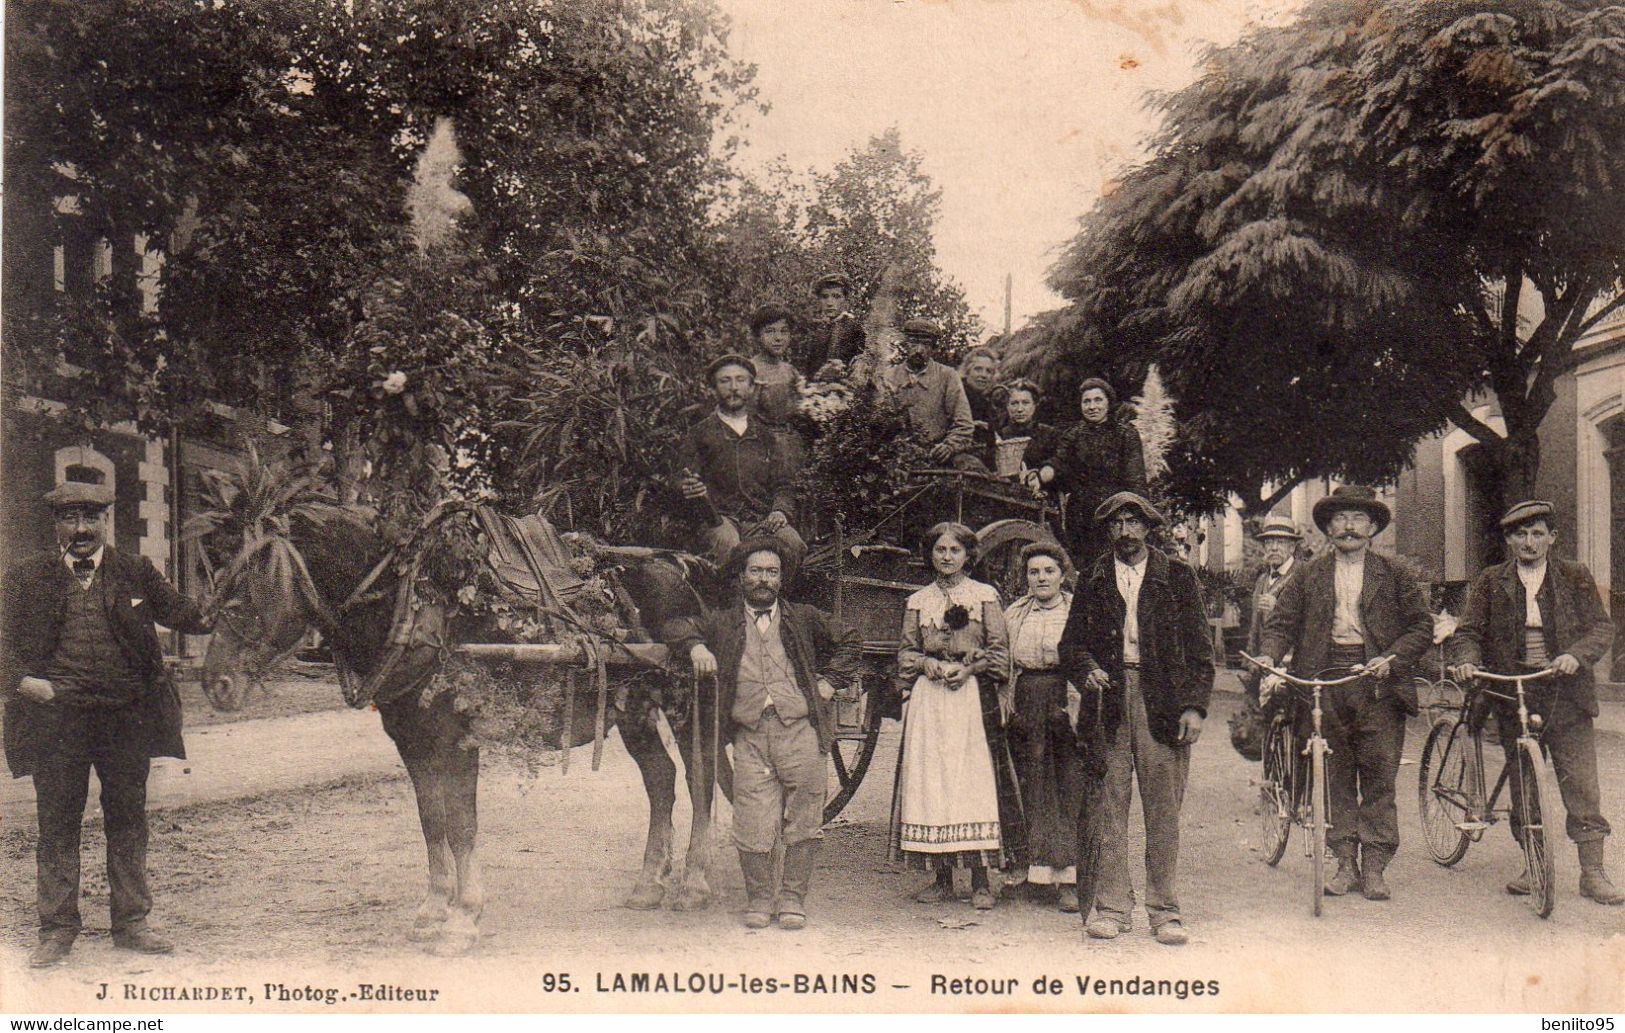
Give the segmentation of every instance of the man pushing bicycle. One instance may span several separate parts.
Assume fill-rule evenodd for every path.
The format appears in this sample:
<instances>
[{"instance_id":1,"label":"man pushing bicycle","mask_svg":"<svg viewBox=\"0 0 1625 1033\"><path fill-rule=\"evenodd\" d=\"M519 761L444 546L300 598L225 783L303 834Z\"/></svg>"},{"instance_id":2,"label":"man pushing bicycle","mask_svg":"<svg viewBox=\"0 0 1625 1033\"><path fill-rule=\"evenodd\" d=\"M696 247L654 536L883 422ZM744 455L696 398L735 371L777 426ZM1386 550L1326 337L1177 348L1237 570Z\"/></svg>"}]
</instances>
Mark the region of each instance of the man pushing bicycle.
<instances>
[{"instance_id":1,"label":"man pushing bicycle","mask_svg":"<svg viewBox=\"0 0 1625 1033\"><path fill-rule=\"evenodd\" d=\"M1331 829L1327 838L1339 867L1325 887L1325 894L1337 897L1358 888L1368 900L1388 900L1391 894L1382 876L1399 843L1395 788L1407 716L1418 712L1417 697L1407 671L1432 643L1432 622L1419 584L1393 561L1370 550L1371 542L1391 521L1390 509L1367 487L1341 486L1313 506L1312 518L1334 547L1287 580L1265 622L1261 649L1266 667L1290 653L1292 674L1310 678L1334 668L1363 668L1371 677L1329 688L1324 697L1323 731L1331 750L1328 772ZM1260 688L1265 697L1275 690L1279 679L1268 675Z\"/></svg>"},{"instance_id":2,"label":"man pushing bicycle","mask_svg":"<svg viewBox=\"0 0 1625 1033\"><path fill-rule=\"evenodd\" d=\"M1625 895L1610 882L1604 867L1604 841L1611 829L1602 812L1593 721L1598 705L1592 666L1608 652L1615 631L1604 609L1591 573L1583 564L1548 556L1556 535L1552 525L1555 513L1552 503L1532 500L1514 504L1500 520L1509 560L1483 569L1471 586L1463 618L1450 644L1451 676L1466 685L1482 665L1499 674L1550 667L1556 675L1532 690L1531 709L1542 718L1541 742L1550 756L1565 809L1567 834L1577 845L1581 868L1580 895L1609 906L1625 903ZM1499 737L1510 758L1517 734L1517 714L1504 703L1495 707ZM1532 891L1528 868L1506 885L1507 893L1526 896Z\"/></svg>"}]
</instances>

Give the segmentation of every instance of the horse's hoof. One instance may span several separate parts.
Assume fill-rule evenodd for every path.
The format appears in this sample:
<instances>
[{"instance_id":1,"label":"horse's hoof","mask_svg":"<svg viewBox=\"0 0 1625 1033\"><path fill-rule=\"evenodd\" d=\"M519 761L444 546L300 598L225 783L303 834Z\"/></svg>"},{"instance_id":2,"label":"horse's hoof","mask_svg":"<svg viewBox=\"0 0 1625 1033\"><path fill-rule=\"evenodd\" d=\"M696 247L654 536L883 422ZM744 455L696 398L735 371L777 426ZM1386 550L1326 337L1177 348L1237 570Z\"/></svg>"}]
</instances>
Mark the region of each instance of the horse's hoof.
<instances>
[{"instance_id":1,"label":"horse's hoof","mask_svg":"<svg viewBox=\"0 0 1625 1033\"><path fill-rule=\"evenodd\" d=\"M638 910L656 910L661 907L664 897L664 888L658 884L637 886L624 902L623 906L629 909Z\"/></svg>"},{"instance_id":2,"label":"horse's hoof","mask_svg":"<svg viewBox=\"0 0 1625 1033\"><path fill-rule=\"evenodd\" d=\"M408 931L407 937L410 942L419 943L424 943L436 940L440 937L443 927L443 922L415 922Z\"/></svg>"},{"instance_id":3,"label":"horse's hoof","mask_svg":"<svg viewBox=\"0 0 1625 1033\"><path fill-rule=\"evenodd\" d=\"M678 896L671 906L674 911L699 911L707 909L711 902L711 894L706 890L690 888L685 888Z\"/></svg>"}]
</instances>

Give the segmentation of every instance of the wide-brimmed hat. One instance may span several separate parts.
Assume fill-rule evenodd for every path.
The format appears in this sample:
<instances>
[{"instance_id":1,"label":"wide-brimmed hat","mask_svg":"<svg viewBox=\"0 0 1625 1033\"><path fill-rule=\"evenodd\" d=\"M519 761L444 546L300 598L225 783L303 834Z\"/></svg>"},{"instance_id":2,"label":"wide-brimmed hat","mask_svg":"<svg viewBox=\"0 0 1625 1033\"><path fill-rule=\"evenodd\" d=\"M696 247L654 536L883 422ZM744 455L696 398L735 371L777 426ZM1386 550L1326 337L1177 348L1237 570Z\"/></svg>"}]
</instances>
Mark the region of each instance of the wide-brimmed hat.
<instances>
[{"instance_id":1,"label":"wide-brimmed hat","mask_svg":"<svg viewBox=\"0 0 1625 1033\"><path fill-rule=\"evenodd\" d=\"M109 486L77 481L69 481L58 485L43 495L43 500L53 511L71 508L102 510L114 503L114 492Z\"/></svg>"},{"instance_id":2,"label":"wide-brimmed hat","mask_svg":"<svg viewBox=\"0 0 1625 1033\"><path fill-rule=\"evenodd\" d=\"M1289 517L1271 514L1267 516L1263 521L1256 535L1257 539L1282 538L1294 540L1302 540L1302 535L1298 530L1296 523Z\"/></svg>"},{"instance_id":3,"label":"wide-brimmed hat","mask_svg":"<svg viewBox=\"0 0 1625 1033\"><path fill-rule=\"evenodd\" d=\"M1542 500L1526 500L1513 504L1499 520L1499 526L1504 531L1509 531L1525 523L1538 519L1546 520L1549 527L1555 515L1555 506L1550 502Z\"/></svg>"},{"instance_id":4,"label":"wide-brimmed hat","mask_svg":"<svg viewBox=\"0 0 1625 1033\"><path fill-rule=\"evenodd\" d=\"M755 553L763 551L773 552L781 561L781 575L788 577L792 560L786 545L776 537L765 535L756 535L745 539L728 554L721 568L722 577L737 577L742 571L749 557Z\"/></svg>"},{"instance_id":5,"label":"wide-brimmed hat","mask_svg":"<svg viewBox=\"0 0 1625 1033\"><path fill-rule=\"evenodd\" d=\"M815 293L829 286L840 287L850 295L852 288L852 281L844 273L836 272L829 272L820 276L814 281L812 289Z\"/></svg>"},{"instance_id":6,"label":"wide-brimmed hat","mask_svg":"<svg viewBox=\"0 0 1625 1033\"><path fill-rule=\"evenodd\" d=\"M1104 523L1120 509L1129 508L1136 510L1148 528L1166 525L1166 519L1143 497L1131 491L1121 491L1110 496L1095 509L1094 518L1097 523Z\"/></svg>"},{"instance_id":7,"label":"wide-brimmed hat","mask_svg":"<svg viewBox=\"0 0 1625 1033\"><path fill-rule=\"evenodd\" d=\"M753 362L744 355L737 353L729 353L718 357L709 363L705 371L705 382L711 385L717 372L725 366L734 365L742 367L749 372L754 381L758 375L757 370Z\"/></svg>"},{"instance_id":8,"label":"wide-brimmed hat","mask_svg":"<svg viewBox=\"0 0 1625 1033\"><path fill-rule=\"evenodd\" d=\"M1367 513L1376 525L1375 533L1381 533L1391 521L1392 515L1388 506L1377 498L1372 488L1358 485L1340 485L1330 494L1317 501L1312 510L1313 521L1322 533L1327 533L1327 526L1334 513L1345 510L1355 510Z\"/></svg>"},{"instance_id":9,"label":"wide-brimmed hat","mask_svg":"<svg viewBox=\"0 0 1625 1033\"><path fill-rule=\"evenodd\" d=\"M923 318L913 318L906 321L902 326L901 330L905 337L925 337L935 340L942 338L943 331L939 324L932 320Z\"/></svg>"}]
</instances>

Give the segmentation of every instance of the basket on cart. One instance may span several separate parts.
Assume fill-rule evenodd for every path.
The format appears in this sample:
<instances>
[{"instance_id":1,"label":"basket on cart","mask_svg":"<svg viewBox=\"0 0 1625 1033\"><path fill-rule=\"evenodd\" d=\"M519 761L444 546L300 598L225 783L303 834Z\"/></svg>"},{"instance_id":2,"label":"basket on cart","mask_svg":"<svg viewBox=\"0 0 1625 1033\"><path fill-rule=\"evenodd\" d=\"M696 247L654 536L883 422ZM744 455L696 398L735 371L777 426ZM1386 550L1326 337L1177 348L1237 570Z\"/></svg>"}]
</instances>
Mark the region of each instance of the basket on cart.
<instances>
[{"instance_id":1,"label":"basket on cart","mask_svg":"<svg viewBox=\"0 0 1625 1033\"><path fill-rule=\"evenodd\" d=\"M995 456L996 472L1000 477L1013 478L1022 472L1025 450L1031 439L1028 435L1000 440L996 444Z\"/></svg>"}]
</instances>

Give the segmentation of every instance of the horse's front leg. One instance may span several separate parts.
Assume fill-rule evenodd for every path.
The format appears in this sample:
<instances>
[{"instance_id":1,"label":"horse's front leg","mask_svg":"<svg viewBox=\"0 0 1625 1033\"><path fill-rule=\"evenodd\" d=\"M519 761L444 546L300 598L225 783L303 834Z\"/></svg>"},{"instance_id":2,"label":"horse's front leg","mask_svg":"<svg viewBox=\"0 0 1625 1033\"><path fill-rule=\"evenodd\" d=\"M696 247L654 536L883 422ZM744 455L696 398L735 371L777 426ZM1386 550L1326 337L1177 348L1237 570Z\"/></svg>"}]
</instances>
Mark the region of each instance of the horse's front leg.
<instances>
[{"instance_id":1,"label":"horse's front leg","mask_svg":"<svg viewBox=\"0 0 1625 1033\"><path fill-rule=\"evenodd\" d=\"M447 830L446 839L455 865L456 890L447 919L434 950L437 955L461 955L477 947L480 938L479 923L485 903L485 891L477 849L479 753L477 749L463 749L453 741L445 743L435 760L440 770L444 796Z\"/></svg>"},{"instance_id":2,"label":"horse's front leg","mask_svg":"<svg viewBox=\"0 0 1625 1033\"><path fill-rule=\"evenodd\" d=\"M711 853L711 807L715 791L716 766L721 730L713 724L714 704L698 706L695 718L700 727L698 756L694 748L692 727L676 736L688 772L692 809L691 829L681 888L672 906L676 910L700 910L709 906L713 895L707 878Z\"/></svg>"},{"instance_id":3,"label":"horse's front leg","mask_svg":"<svg viewBox=\"0 0 1625 1033\"><path fill-rule=\"evenodd\" d=\"M441 781L427 753L397 741L397 746L412 782L428 859L428 886L425 896L416 911L407 937L415 943L436 939L449 915L450 904L456 892L455 863L447 838L446 810Z\"/></svg>"},{"instance_id":4,"label":"horse's front leg","mask_svg":"<svg viewBox=\"0 0 1625 1033\"><path fill-rule=\"evenodd\" d=\"M660 737L658 729L648 715L636 714L618 722L623 744L640 770L649 804L649 817L645 851L638 879L624 906L640 910L653 910L661 906L670 874L673 849L672 813L675 801L676 768Z\"/></svg>"}]
</instances>

